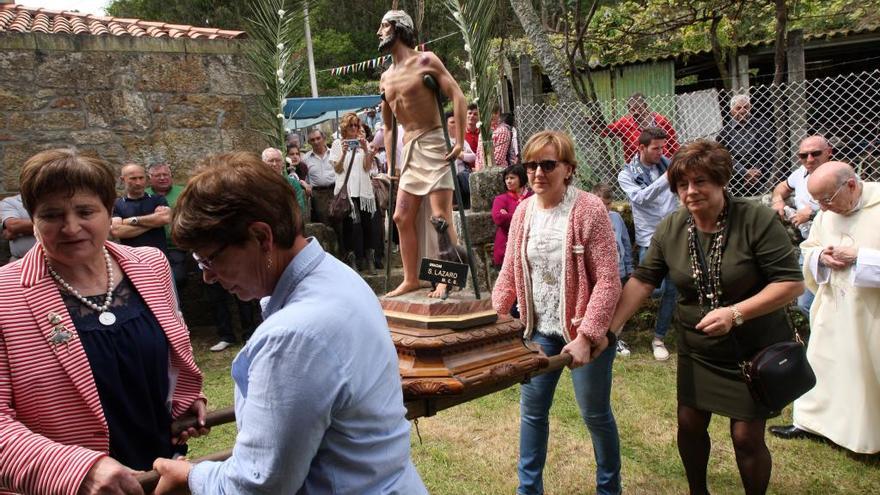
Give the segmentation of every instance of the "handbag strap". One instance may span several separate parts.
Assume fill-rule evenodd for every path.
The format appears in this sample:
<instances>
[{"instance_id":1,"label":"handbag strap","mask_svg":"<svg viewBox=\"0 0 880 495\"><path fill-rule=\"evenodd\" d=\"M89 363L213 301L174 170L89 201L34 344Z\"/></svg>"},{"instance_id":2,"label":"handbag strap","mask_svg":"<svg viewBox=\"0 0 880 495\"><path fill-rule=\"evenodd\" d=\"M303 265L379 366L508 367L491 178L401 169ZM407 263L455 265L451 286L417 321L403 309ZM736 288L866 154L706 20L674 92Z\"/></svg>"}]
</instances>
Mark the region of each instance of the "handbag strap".
<instances>
[{"instance_id":1,"label":"handbag strap","mask_svg":"<svg viewBox=\"0 0 880 495\"><path fill-rule=\"evenodd\" d=\"M348 169L346 173L342 187L340 190L341 193L344 189L347 193L347 185L353 166L354 158L355 160L357 150L353 151L350 159Z\"/></svg>"},{"instance_id":2,"label":"handbag strap","mask_svg":"<svg viewBox=\"0 0 880 495\"><path fill-rule=\"evenodd\" d=\"M729 333L731 336L737 358L744 373L746 373L746 367L750 364L750 360L745 357L739 344L737 334L732 327ZM701 270L701 277L708 276L708 269L705 258L705 252L699 239L695 237L696 251ZM791 321L787 311L786 316L789 326L792 330L794 335L794 341L804 345L803 341L794 325Z\"/></svg>"}]
</instances>

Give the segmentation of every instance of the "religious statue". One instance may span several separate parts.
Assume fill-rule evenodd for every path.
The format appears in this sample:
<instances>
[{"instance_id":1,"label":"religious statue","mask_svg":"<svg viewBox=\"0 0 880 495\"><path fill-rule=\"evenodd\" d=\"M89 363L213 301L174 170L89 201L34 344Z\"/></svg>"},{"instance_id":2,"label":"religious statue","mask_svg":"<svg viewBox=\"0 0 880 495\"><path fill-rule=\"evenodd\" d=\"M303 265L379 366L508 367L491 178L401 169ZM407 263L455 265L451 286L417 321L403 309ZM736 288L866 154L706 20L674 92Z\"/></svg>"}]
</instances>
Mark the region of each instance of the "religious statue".
<instances>
[{"instance_id":1,"label":"religious statue","mask_svg":"<svg viewBox=\"0 0 880 495\"><path fill-rule=\"evenodd\" d=\"M398 296L420 288L418 274L420 257L438 252L436 245L428 246L429 233L431 216L440 219L449 226L448 231L452 243L457 244L457 235L451 223L454 186L454 178L448 163L461 153L466 121L466 100L459 86L435 53L416 51L416 39L412 18L402 10L391 10L384 15L378 33L380 39L379 50L383 53L390 53L393 64L382 74L379 88L383 98L382 112L386 150L392 150L392 127L395 120L402 126L404 146L401 162L397 166L400 171L399 186L393 220L398 227L404 275L402 283L385 296ZM438 112L437 92L426 84L426 75L434 78L436 90L452 102L456 126L448 131L455 140L450 152L447 146L442 127L442 115ZM439 287L429 296L440 297L445 295L446 287Z\"/></svg>"}]
</instances>

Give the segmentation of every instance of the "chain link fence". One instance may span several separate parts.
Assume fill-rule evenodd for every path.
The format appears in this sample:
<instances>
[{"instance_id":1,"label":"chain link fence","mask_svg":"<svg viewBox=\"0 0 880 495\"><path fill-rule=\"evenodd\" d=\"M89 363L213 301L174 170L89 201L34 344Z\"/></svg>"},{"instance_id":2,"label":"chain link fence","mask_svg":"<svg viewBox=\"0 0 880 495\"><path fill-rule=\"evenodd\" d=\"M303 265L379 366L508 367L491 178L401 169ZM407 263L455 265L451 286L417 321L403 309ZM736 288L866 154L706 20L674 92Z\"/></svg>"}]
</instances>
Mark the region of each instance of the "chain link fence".
<instances>
[{"instance_id":1,"label":"chain link fence","mask_svg":"<svg viewBox=\"0 0 880 495\"><path fill-rule=\"evenodd\" d=\"M823 134L832 146L834 158L851 163L864 180L880 181L880 71L875 70L789 84L753 86L746 92L711 89L675 95L644 97L655 123L659 114L670 122L678 143L682 145L698 139L714 139L725 145L734 157L734 173L729 187L733 195L744 197L757 197L765 194L801 164L796 156L801 139L814 134ZM522 146L532 134L542 130L553 129L565 131L574 139L579 164L577 173L582 187L588 188L597 182L605 182L613 186L619 199L624 197L617 184L617 176L630 152L625 152L622 140L608 130L608 124L628 115L627 100L612 100L586 104L578 102L573 103L521 105L516 109L516 121ZM744 104L749 107L744 114L740 108Z\"/></svg>"}]
</instances>

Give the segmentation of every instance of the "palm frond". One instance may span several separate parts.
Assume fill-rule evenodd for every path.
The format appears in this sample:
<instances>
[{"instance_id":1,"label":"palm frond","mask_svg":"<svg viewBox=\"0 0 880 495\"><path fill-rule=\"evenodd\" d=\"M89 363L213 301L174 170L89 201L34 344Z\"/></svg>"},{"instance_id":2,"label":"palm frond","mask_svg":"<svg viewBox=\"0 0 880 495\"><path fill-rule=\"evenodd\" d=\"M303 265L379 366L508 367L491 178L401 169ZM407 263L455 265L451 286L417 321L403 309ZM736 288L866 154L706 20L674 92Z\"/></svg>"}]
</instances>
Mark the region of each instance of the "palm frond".
<instances>
[{"instance_id":1,"label":"palm frond","mask_svg":"<svg viewBox=\"0 0 880 495\"><path fill-rule=\"evenodd\" d=\"M245 52L253 75L265 91L257 96L259 113L255 117L258 126L256 130L262 134L270 146L283 148L285 137L283 113L284 99L291 94L302 75L301 58L296 50L304 36L304 5L310 0L252 0L251 5L251 15L247 19L247 30L249 41Z\"/></svg>"},{"instance_id":2,"label":"palm frond","mask_svg":"<svg viewBox=\"0 0 880 495\"><path fill-rule=\"evenodd\" d=\"M469 89L478 105L481 138L483 145L485 164L492 164L493 157L490 123L493 101L497 97L495 81L497 78L490 61L491 55L491 28L495 21L499 0L444 0L445 5L450 12L455 23L462 34L468 59L466 66L469 76Z\"/></svg>"}]
</instances>

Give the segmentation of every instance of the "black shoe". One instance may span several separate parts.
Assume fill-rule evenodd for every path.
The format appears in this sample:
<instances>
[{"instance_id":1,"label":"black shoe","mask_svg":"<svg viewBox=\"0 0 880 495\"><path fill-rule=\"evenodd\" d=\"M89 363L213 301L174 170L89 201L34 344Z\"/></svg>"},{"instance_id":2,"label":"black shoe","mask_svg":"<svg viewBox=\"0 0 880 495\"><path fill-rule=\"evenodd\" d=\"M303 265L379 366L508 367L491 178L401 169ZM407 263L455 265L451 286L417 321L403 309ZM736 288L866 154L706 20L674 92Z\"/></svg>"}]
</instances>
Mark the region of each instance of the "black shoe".
<instances>
[{"instance_id":1,"label":"black shoe","mask_svg":"<svg viewBox=\"0 0 880 495\"><path fill-rule=\"evenodd\" d=\"M374 260L374 267L376 270L380 270L384 269L384 265L381 258L377 258L375 259Z\"/></svg>"},{"instance_id":2,"label":"black shoe","mask_svg":"<svg viewBox=\"0 0 880 495\"><path fill-rule=\"evenodd\" d=\"M813 437L816 436L794 425L788 425L784 426L772 426L768 428L771 434L779 438L786 439L792 439Z\"/></svg>"}]
</instances>

